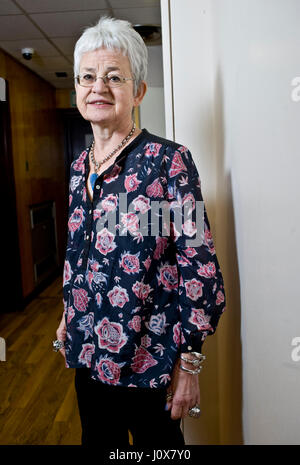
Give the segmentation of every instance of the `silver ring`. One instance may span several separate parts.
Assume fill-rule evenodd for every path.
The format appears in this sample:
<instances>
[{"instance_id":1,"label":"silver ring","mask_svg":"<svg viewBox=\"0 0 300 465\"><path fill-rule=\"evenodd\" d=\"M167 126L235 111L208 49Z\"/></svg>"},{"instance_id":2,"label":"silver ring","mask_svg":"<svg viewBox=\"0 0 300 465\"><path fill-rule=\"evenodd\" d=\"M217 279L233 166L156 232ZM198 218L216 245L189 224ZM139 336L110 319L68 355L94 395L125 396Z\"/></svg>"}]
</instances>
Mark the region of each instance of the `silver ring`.
<instances>
[{"instance_id":1,"label":"silver ring","mask_svg":"<svg viewBox=\"0 0 300 465\"><path fill-rule=\"evenodd\" d=\"M201 412L200 408L198 404L197 403L194 407L190 408L188 412L189 416L193 417L194 418L199 418L201 413Z\"/></svg>"},{"instance_id":2,"label":"silver ring","mask_svg":"<svg viewBox=\"0 0 300 465\"><path fill-rule=\"evenodd\" d=\"M61 349L64 348L64 342L59 340L55 340L54 342L53 340L53 351L57 352Z\"/></svg>"}]
</instances>

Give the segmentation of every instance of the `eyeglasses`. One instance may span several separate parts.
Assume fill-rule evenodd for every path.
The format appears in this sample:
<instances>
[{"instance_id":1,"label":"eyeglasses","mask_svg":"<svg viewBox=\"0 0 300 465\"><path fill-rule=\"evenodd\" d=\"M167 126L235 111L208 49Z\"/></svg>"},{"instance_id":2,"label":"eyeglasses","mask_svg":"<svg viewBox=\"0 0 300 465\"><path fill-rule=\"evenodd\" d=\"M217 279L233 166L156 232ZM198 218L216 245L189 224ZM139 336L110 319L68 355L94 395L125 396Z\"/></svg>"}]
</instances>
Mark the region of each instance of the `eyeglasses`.
<instances>
[{"instance_id":1,"label":"eyeglasses","mask_svg":"<svg viewBox=\"0 0 300 465\"><path fill-rule=\"evenodd\" d=\"M97 80L97 79L101 78L106 86L113 87L118 87L123 85L126 81L131 80L135 80L132 78L126 78L124 77L120 74L115 72L111 72L107 74L104 76L98 76L94 73L90 72L91 73L84 73L80 74L77 76L75 78L78 84L85 87L92 87Z\"/></svg>"}]
</instances>

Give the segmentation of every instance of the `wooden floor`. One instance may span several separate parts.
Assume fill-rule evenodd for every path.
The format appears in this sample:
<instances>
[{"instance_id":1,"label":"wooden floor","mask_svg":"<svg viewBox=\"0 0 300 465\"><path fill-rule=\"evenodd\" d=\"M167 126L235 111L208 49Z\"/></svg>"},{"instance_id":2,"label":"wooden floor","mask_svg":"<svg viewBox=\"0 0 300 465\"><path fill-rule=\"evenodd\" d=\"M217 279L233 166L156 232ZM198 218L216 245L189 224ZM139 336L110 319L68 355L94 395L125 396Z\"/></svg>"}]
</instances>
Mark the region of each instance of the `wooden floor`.
<instances>
[{"instance_id":1,"label":"wooden floor","mask_svg":"<svg viewBox=\"0 0 300 465\"><path fill-rule=\"evenodd\" d=\"M33 301L22 312L0 313L0 336L6 339L6 362L0 362L0 445L77 445L81 443L81 429L74 385L75 370L65 368L63 356L52 351L52 340L56 339L56 330L61 319L63 310L62 293L62 279L59 278Z\"/></svg>"}]
</instances>

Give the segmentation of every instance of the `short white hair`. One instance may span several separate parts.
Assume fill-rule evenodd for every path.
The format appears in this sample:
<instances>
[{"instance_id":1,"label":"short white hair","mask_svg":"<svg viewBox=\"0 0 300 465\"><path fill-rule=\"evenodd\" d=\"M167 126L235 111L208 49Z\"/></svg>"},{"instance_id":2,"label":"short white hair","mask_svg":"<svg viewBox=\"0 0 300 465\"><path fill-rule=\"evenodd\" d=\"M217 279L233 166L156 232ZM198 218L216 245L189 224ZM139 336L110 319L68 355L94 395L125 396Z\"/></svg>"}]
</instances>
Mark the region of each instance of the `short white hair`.
<instances>
[{"instance_id":1,"label":"short white hair","mask_svg":"<svg viewBox=\"0 0 300 465\"><path fill-rule=\"evenodd\" d=\"M121 51L123 54L128 56L134 80L134 93L135 95L143 79L144 81L147 75L148 55L148 50L141 36L134 29L131 24L127 21L104 16L99 19L98 23L94 26L86 28L81 36L76 43L74 51L74 78L79 74L80 67L80 63L83 53L93 51L101 47Z\"/></svg>"}]
</instances>

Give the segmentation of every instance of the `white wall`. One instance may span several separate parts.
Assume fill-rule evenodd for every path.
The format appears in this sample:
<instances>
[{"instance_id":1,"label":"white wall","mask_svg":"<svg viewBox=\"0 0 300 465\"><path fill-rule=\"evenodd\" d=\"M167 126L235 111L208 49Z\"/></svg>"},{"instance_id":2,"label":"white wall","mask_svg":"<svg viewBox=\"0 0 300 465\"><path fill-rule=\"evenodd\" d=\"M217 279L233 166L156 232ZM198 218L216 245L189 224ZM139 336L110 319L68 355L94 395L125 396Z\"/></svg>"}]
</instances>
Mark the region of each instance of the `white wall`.
<instances>
[{"instance_id":1,"label":"white wall","mask_svg":"<svg viewBox=\"0 0 300 465\"><path fill-rule=\"evenodd\" d=\"M213 0L215 27L215 68L222 99L225 142L224 147L225 168L231 173L241 289L244 403L243 410L244 440L246 444L295 444L300 442L299 420L300 416L300 362L293 362L291 358L291 340L300 334L300 322L298 288L298 274L300 269L299 238L300 225L299 202L300 142L299 138L300 116L300 104L291 100L291 79L300 75L299 55L300 35L300 2L296 0Z\"/></svg>"},{"instance_id":2,"label":"white wall","mask_svg":"<svg viewBox=\"0 0 300 465\"><path fill-rule=\"evenodd\" d=\"M141 128L146 128L150 132L161 137L165 137L165 123L164 100L164 91L163 87L148 87L147 92L140 106L140 122Z\"/></svg>"},{"instance_id":3,"label":"white wall","mask_svg":"<svg viewBox=\"0 0 300 465\"><path fill-rule=\"evenodd\" d=\"M140 106L140 124L141 128L146 128L149 132L165 138L165 109L164 104L163 73L162 46L148 46L148 69L147 82L148 88L145 96Z\"/></svg>"},{"instance_id":4,"label":"white wall","mask_svg":"<svg viewBox=\"0 0 300 465\"><path fill-rule=\"evenodd\" d=\"M183 422L184 435L187 444L222 444L241 443L241 398L240 325L239 321L240 315L237 264L234 242L234 233L232 221L227 220L232 217L231 194L224 180L224 173L221 154L216 152L215 121L215 107L212 20L210 0L161 0L163 32L163 49L166 126L166 137L177 141L190 149L200 176L203 196L225 284L228 311L221 317L216 334L207 338L203 346L203 352L206 356L206 363L199 377L202 415L198 421L186 416Z\"/></svg>"},{"instance_id":5,"label":"white wall","mask_svg":"<svg viewBox=\"0 0 300 465\"><path fill-rule=\"evenodd\" d=\"M163 27L168 33L164 50L166 110L167 137L173 134L175 139L191 148L202 182L202 187L215 240L217 252L224 277L228 304L215 335L204 343L202 351L208 354L206 371L202 371L200 379L202 416L198 423L189 418L184 421L187 443L206 444L219 440L221 444L238 442L239 415L237 409L242 412L244 444L300 444L300 419L300 361L292 361L292 338L300 335L300 322L298 296L298 276L300 268L299 237L300 225L299 202L300 142L299 138L300 116L300 103L291 99L291 80L300 74L299 56L300 36L300 2L296 0L167 0L161 0ZM239 404L240 354L242 366L243 404ZM241 335L242 351L239 341Z\"/></svg>"}]
</instances>

